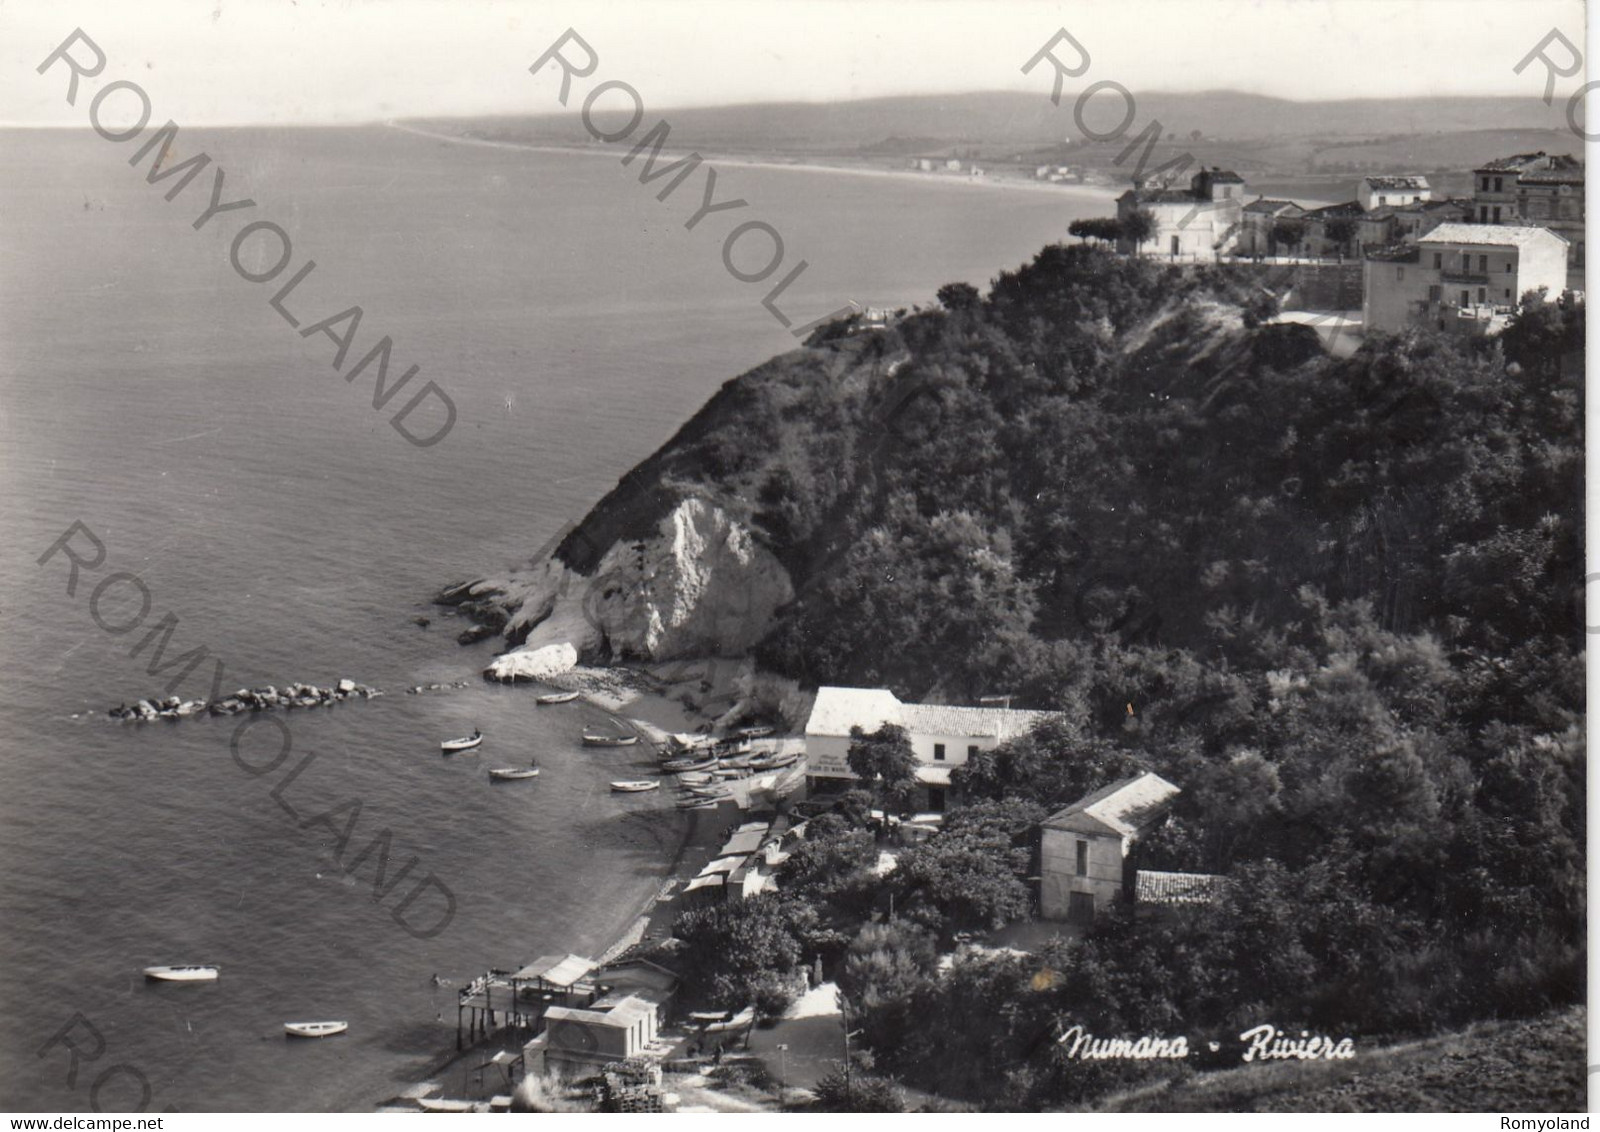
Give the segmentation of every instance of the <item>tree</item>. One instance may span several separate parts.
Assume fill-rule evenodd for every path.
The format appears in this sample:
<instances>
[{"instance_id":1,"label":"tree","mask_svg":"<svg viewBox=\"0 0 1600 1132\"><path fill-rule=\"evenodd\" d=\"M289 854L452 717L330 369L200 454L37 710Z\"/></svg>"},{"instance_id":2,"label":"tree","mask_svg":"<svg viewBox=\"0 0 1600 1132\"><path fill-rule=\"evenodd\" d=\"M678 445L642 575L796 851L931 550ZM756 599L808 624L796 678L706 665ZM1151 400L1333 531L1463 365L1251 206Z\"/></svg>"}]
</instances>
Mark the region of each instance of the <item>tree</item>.
<instances>
[{"instance_id":1,"label":"tree","mask_svg":"<svg viewBox=\"0 0 1600 1132\"><path fill-rule=\"evenodd\" d=\"M685 911L674 923L673 935L687 945L684 951L688 966L685 974L689 983L716 1006L734 1010L759 1000L771 1009L781 996L774 984L780 982L787 984L792 999L795 974L804 957L800 937L816 913L803 905L785 902L773 895L763 894L747 900Z\"/></svg>"},{"instance_id":2,"label":"tree","mask_svg":"<svg viewBox=\"0 0 1600 1132\"><path fill-rule=\"evenodd\" d=\"M937 299L946 310L954 313L975 310L981 306L981 296L976 288L966 282L955 282L940 287L936 293Z\"/></svg>"},{"instance_id":3,"label":"tree","mask_svg":"<svg viewBox=\"0 0 1600 1132\"><path fill-rule=\"evenodd\" d=\"M1284 218L1274 222L1270 234L1270 239L1274 248L1281 246L1289 249L1291 254L1298 248L1305 236L1305 225L1303 221L1291 218Z\"/></svg>"},{"instance_id":4,"label":"tree","mask_svg":"<svg viewBox=\"0 0 1600 1132\"><path fill-rule=\"evenodd\" d=\"M865 1045L876 1050L892 1051L901 1047L917 1024L917 1001L937 972L938 956L935 939L927 931L903 919L881 924L867 923L849 946L839 979L840 990L845 996L852 1024L860 1024Z\"/></svg>"},{"instance_id":5,"label":"tree","mask_svg":"<svg viewBox=\"0 0 1600 1132\"><path fill-rule=\"evenodd\" d=\"M1120 226L1122 235L1133 242L1135 249L1135 254L1139 254L1144 241L1151 238L1155 234L1157 227L1154 215L1147 209L1137 208L1121 219Z\"/></svg>"},{"instance_id":6,"label":"tree","mask_svg":"<svg viewBox=\"0 0 1600 1132\"><path fill-rule=\"evenodd\" d=\"M1123 228L1115 217L1092 217L1076 219L1068 225L1068 233L1081 239L1091 238L1103 242L1115 242L1119 237Z\"/></svg>"},{"instance_id":7,"label":"tree","mask_svg":"<svg viewBox=\"0 0 1600 1132\"><path fill-rule=\"evenodd\" d=\"M1326 238L1337 246L1341 258L1350 252L1349 246L1359 230L1359 225L1355 219L1348 217L1337 217L1327 221L1324 227Z\"/></svg>"},{"instance_id":8,"label":"tree","mask_svg":"<svg viewBox=\"0 0 1600 1132\"><path fill-rule=\"evenodd\" d=\"M904 813L910 810L917 786L915 774L918 763L907 732L900 725L887 723L868 735L860 726L852 726L847 758L851 771L868 784L883 807Z\"/></svg>"}]
</instances>

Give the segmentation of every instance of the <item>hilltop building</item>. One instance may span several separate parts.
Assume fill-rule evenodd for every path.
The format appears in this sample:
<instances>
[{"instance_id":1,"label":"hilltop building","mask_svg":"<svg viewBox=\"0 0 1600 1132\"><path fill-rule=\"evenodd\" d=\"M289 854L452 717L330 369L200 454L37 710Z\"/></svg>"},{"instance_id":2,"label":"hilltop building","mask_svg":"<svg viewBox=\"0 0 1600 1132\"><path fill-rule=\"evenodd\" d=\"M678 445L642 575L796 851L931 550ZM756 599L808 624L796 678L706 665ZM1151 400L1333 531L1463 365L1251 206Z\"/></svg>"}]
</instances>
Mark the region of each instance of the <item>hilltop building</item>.
<instances>
[{"instance_id":1,"label":"hilltop building","mask_svg":"<svg viewBox=\"0 0 1600 1132\"><path fill-rule=\"evenodd\" d=\"M1554 301L1567 286L1567 240L1545 228L1489 224L1441 223L1414 244L1375 251L1366 258L1363 269L1363 321L1367 331L1395 331L1418 324L1475 334L1500 330L1525 293L1544 288L1546 301Z\"/></svg>"},{"instance_id":2,"label":"hilltop building","mask_svg":"<svg viewBox=\"0 0 1600 1132\"><path fill-rule=\"evenodd\" d=\"M1124 222L1137 211L1148 211L1156 223L1151 237L1136 245L1130 238L1118 238L1119 253L1190 258L1213 259L1230 250L1240 231L1246 190L1245 180L1235 172L1213 168L1192 175L1188 189L1136 185L1117 198L1117 220Z\"/></svg>"},{"instance_id":3,"label":"hilltop building","mask_svg":"<svg viewBox=\"0 0 1600 1132\"><path fill-rule=\"evenodd\" d=\"M1357 199L1363 210L1370 212L1381 207L1398 207L1431 200L1431 189L1426 178L1421 176L1369 176L1362 179L1357 189Z\"/></svg>"},{"instance_id":4,"label":"hilltop building","mask_svg":"<svg viewBox=\"0 0 1600 1132\"><path fill-rule=\"evenodd\" d=\"M1043 821L1041 828L1041 871L1040 914L1046 919L1062 919L1081 924L1091 923L1097 913L1112 904L1130 898L1138 881L1127 857L1135 841L1163 821L1180 789L1154 773L1146 772L1102 787Z\"/></svg>"},{"instance_id":5,"label":"hilltop building","mask_svg":"<svg viewBox=\"0 0 1600 1132\"><path fill-rule=\"evenodd\" d=\"M1585 171L1582 162L1569 155L1550 155L1542 151L1489 161L1474 170L1473 206L1477 223L1549 228L1567 241L1569 260L1569 288L1582 290L1585 258Z\"/></svg>"},{"instance_id":6,"label":"hilltop building","mask_svg":"<svg viewBox=\"0 0 1600 1132\"><path fill-rule=\"evenodd\" d=\"M906 729L919 764L917 777L927 791L927 809L942 811L952 768L964 764L970 757L1030 730L1036 723L1061 713L991 707L973 707L903 703L887 689L865 689L824 686L818 690L805 726L808 780L813 787L818 779L854 779L847 760L853 726L870 733L891 722Z\"/></svg>"}]
</instances>

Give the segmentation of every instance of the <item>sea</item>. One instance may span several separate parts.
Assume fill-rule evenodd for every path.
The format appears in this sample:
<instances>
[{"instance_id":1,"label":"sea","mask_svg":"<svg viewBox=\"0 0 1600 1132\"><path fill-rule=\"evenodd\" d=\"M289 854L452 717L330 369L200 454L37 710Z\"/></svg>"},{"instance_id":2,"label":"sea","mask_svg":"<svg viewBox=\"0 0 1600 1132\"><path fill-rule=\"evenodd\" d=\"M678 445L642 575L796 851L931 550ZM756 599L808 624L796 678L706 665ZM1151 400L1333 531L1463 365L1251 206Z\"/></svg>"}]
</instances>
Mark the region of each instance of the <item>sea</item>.
<instances>
[{"instance_id":1,"label":"sea","mask_svg":"<svg viewBox=\"0 0 1600 1132\"><path fill-rule=\"evenodd\" d=\"M685 228L701 201L703 168L662 201L663 179L642 186L621 145L563 153L449 140L392 127L182 129L166 168L204 150L213 163L168 200L182 173L150 185L130 143L84 128L0 132L0 758L0 1109L47 1112L368 1110L414 1083L455 1046L455 984L553 952L599 953L626 930L697 835L666 797L611 794L606 782L644 770L639 753L581 750L577 736L600 709L535 707L530 690L480 680L495 644L457 645L461 623L429 603L441 586L523 563L736 375L797 343L761 299L803 259L807 266L774 303L797 327L843 306L930 306L941 283L984 285L1064 235L1072 218L1111 213L1107 198L925 178L718 163L717 199L749 202ZM165 659L202 647L207 656L175 692L187 700L237 688L352 679L385 695L317 709L139 724L108 719L106 708L162 692L181 666L151 675L149 663L167 630ZM410 442L390 422L428 379L456 406L455 424L431 447ZM373 408L374 363L353 383L333 364L346 338L345 373L385 335L392 341L388 382L419 370L384 408ZM147 984L140 970L152 964L219 964L214 984ZM286 1020L347 1019L346 1036L286 1041ZM758 221L727 252L734 269L757 276L782 242L782 264L761 283L740 282L724 261L724 240L743 221ZM438 742L479 728L489 737L479 754L442 757ZM485 769L539 759L542 776L491 785ZM422 440L444 422L435 397L405 421ZM252 199L199 225L221 167L221 203ZM316 266L275 310L272 295L311 260Z\"/></svg>"}]
</instances>

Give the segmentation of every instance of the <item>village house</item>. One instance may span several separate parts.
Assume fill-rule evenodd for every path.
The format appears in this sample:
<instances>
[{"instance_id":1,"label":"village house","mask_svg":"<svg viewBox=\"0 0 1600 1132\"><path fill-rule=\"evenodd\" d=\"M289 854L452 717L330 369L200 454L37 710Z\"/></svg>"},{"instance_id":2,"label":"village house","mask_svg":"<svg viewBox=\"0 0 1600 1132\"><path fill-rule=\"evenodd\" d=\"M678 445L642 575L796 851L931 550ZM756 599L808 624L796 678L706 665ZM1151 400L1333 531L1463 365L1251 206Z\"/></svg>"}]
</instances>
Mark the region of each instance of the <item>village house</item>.
<instances>
[{"instance_id":1,"label":"village house","mask_svg":"<svg viewBox=\"0 0 1600 1132\"><path fill-rule=\"evenodd\" d=\"M903 703L887 689L865 689L824 686L818 690L805 726L808 783L814 787L833 781L854 779L847 760L853 726L870 733L889 722L905 728L918 761L917 778L926 791L927 810L942 812L952 769L965 763L970 757L1029 731L1036 723L1061 713L993 707L972 707Z\"/></svg>"},{"instance_id":2,"label":"village house","mask_svg":"<svg viewBox=\"0 0 1600 1132\"><path fill-rule=\"evenodd\" d=\"M1582 289L1585 258L1585 171L1582 162L1569 155L1550 155L1540 151L1490 161L1474 170L1473 217L1478 223L1545 227L1567 240L1569 260L1569 288Z\"/></svg>"},{"instance_id":3,"label":"village house","mask_svg":"<svg viewBox=\"0 0 1600 1132\"><path fill-rule=\"evenodd\" d=\"M622 992L617 992L598 999L585 1008L554 1006L545 1011L545 1030L524 1047L524 1063L527 1070L556 1075L585 1076L608 1064L651 1054L656 1038L657 1015L655 1007L643 998Z\"/></svg>"},{"instance_id":4,"label":"village house","mask_svg":"<svg viewBox=\"0 0 1600 1132\"><path fill-rule=\"evenodd\" d=\"M1442 223L1471 221L1472 207L1469 201L1447 200L1427 200L1388 209L1386 213L1393 218L1395 229L1395 238L1403 242L1414 242Z\"/></svg>"},{"instance_id":5,"label":"village house","mask_svg":"<svg viewBox=\"0 0 1600 1132\"><path fill-rule=\"evenodd\" d=\"M1296 221L1305 211L1292 201L1270 199L1262 197L1243 206L1239 236L1235 249L1238 254L1249 256L1272 256L1293 254L1299 245L1280 242L1276 235L1277 226L1282 222Z\"/></svg>"},{"instance_id":6,"label":"village house","mask_svg":"<svg viewBox=\"0 0 1600 1132\"><path fill-rule=\"evenodd\" d=\"M1431 199L1431 189L1426 178L1421 176L1369 176L1362 179L1357 189L1357 199L1363 209L1369 212L1380 207L1399 207Z\"/></svg>"},{"instance_id":7,"label":"village house","mask_svg":"<svg viewBox=\"0 0 1600 1132\"><path fill-rule=\"evenodd\" d=\"M1138 244L1124 236L1118 239L1118 251L1124 254L1146 254L1176 258L1213 259L1229 251L1240 231L1244 206L1245 180L1235 172L1214 168L1194 173L1187 189L1136 185L1117 198L1117 219L1124 224L1135 212L1148 212L1155 222L1151 236Z\"/></svg>"},{"instance_id":8,"label":"village house","mask_svg":"<svg viewBox=\"0 0 1600 1132\"><path fill-rule=\"evenodd\" d=\"M1108 905L1131 898L1135 883L1128 857L1135 841L1164 820L1180 788L1153 773L1147 772L1106 785L1046 819L1041 826L1040 862L1041 866L1040 912L1043 918L1088 924Z\"/></svg>"},{"instance_id":9,"label":"village house","mask_svg":"<svg viewBox=\"0 0 1600 1132\"><path fill-rule=\"evenodd\" d=\"M1433 325L1440 329L1475 334L1495 332L1502 327L1525 293L1543 288L1545 301L1555 301L1566 287L1568 246L1562 237L1544 228L1488 224L1444 223L1411 245L1378 250L1367 256L1363 268L1363 321L1367 331L1397 331L1411 325Z\"/></svg>"},{"instance_id":10,"label":"village house","mask_svg":"<svg viewBox=\"0 0 1600 1132\"><path fill-rule=\"evenodd\" d=\"M1305 211L1301 218L1305 226L1301 254L1318 257L1358 257L1366 248L1387 246L1396 240L1397 226L1391 211L1386 208L1370 213L1356 200ZM1341 227L1349 227L1349 239L1336 239Z\"/></svg>"}]
</instances>

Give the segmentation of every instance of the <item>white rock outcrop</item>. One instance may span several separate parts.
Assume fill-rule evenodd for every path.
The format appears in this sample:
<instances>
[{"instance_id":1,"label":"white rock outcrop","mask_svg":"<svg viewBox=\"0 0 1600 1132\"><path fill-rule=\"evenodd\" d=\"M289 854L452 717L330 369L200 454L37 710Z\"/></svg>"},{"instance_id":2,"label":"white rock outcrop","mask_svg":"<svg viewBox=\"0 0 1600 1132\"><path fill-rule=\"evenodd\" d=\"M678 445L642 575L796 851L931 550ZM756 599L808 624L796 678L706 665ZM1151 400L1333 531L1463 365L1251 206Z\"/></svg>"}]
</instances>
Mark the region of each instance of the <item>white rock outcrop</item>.
<instances>
[{"instance_id":1,"label":"white rock outcrop","mask_svg":"<svg viewBox=\"0 0 1600 1132\"><path fill-rule=\"evenodd\" d=\"M531 625L523 645L495 661L507 670L535 661L516 659L528 654L557 655L542 651L561 644L571 648L573 659L591 659L609 650L611 659L661 660L687 656L739 654L751 648L769 631L776 609L793 599L793 585L782 565L745 527L713 503L693 498L681 501L660 523L650 539L613 544L604 554L592 578L579 575L552 557L500 585L507 607L516 610L506 628L513 637Z\"/></svg>"}]
</instances>

